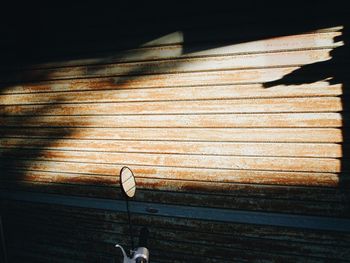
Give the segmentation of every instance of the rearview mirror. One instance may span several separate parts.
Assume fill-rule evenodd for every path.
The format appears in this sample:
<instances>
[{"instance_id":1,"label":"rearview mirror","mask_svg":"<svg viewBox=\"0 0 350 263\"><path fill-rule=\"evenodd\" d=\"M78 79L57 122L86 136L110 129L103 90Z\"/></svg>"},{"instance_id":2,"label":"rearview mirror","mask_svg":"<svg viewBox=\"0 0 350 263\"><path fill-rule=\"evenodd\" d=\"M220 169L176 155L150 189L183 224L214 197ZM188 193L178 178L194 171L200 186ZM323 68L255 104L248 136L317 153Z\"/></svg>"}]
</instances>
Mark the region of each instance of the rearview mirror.
<instances>
[{"instance_id":1,"label":"rearview mirror","mask_svg":"<svg viewBox=\"0 0 350 263\"><path fill-rule=\"evenodd\" d=\"M135 195L136 189L136 183L134 175L132 171L127 167L123 167L120 172L120 182L122 189L124 193L127 197L131 198Z\"/></svg>"}]
</instances>

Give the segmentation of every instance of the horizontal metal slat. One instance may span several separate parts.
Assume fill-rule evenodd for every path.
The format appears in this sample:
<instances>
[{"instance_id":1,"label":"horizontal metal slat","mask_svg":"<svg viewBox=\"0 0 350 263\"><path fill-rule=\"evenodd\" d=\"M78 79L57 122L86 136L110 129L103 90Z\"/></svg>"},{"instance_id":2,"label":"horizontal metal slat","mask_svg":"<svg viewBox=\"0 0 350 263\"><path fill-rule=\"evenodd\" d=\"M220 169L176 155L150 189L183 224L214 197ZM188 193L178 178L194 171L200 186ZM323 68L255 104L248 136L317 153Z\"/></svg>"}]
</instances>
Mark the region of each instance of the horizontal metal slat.
<instances>
[{"instance_id":1,"label":"horizontal metal slat","mask_svg":"<svg viewBox=\"0 0 350 263\"><path fill-rule=\"evenodd\" d=\"M225 169L248 170L292 171L317 172L327 172L334 173L341 172L342 162L340 159L328 158L312 158L272 157L232 156L223 156L207 155L203 156L197 155L178 154L124 153L90 152L61 151L49 150L40 150L36 151L24 149L12 151L4 152L0 156L8 158L34 158L39 160L66 161L90 163L101 163L111 164L118 163L127 165L132 164L149 166L172 166L192 168L208 168Z\"/></svg>"},{"instance_id":2,"label":"horizontal metal slat","mask_svg":"<svg viewBox=\"0 0 350 263\"><path fill-rule=\"evenodd\" d=\"M289 185L276 185L242 184L233 182L205 181L201 178L179 179L169 178L148 178L138 175L136 179L137 180L139 195L134 199L137 201L149 201L169 203L186 203L190 205L196 203L201 206L204 204L207 206L233 208L241 207L245 206L246 209L260 209L291 211L295 210L299 211L310 209L305 213L310 213L317 210L326 213L345 206L344 198L350 189L343 188L339 190L336 185L334 188L326 187L315 187L312 185L301 185L297 186ZM119 181L117 177L75 174L69 173L20 170L16 168L4 171L2 178L2 188L36 190L40 192L52 192L59 188L61 194L71 194L73 189L74 195L85 196L86 192L90 190L88 196L93 196L107 198L121 198L120 193ZM290 204L294 202L295 206L288 207L280 206L284 202ZM228 203L224 200L235 198L235 203ZM92 193L99 191L98 195Z\"/></svg>"},{"instance_id":3,"label":"horizontal metal slat","mask_svg":"<svg viewBox=\"0 0 350 263\"><path fill-rule=\"evenodd\" d=\"M46 139L8 139L2 138L0 141L0 147L6 149L0 149L0 152L11 151L7 148L12 148L16 150L27 148L38 149L61 150L70 151L88 151L136 153L134 152L145 153L174 153L200 155L221 155L252 156L311 157L331 157L336 158L342 157L342 145L338 144L324 143L320 144L300 143L255 143L208 142L159 142L155 141L149 142L136 141L90 140L68 140L62 139L58 140Z\"/></svg>"},{"instance_id":4,"label":"horizontal metal slat","mask_svg":"<svg viewBox=\"0 0 350 263\"><path fill-rule=\"evenodd\" d=\"M8 83L6 88L2 94L16 93L66 91L80 91L112 89L137 89L141 88L170 87L209 85L221 85L261 83L271 82L282 78L286 75L300 68L298 65L293 67L270 68L252 69L243 69L200 72L173 73L165 74L157 74L133 76L129 74L129 76L108 77L81 79L47 81L35 83L21 84L13 84ZM294 79L294 81L304 83L305 79Z\"/></svg>"},{"instance_id":5,"label":"horizontal metal slat","mask_svg":"<svg viewBox=\"0 0 350 263\"><path fill-rule=\"evenodd\" d=\"M174 115L139 115L107 116L38 116L38 114L30 117L23 116L5 117L0 116L0 124L4 127L79 127L124 128L164 128L222 128L291 128L295 127L306 128L333 128L342 127L343 123L343 116L339 113L271 113L269 114L228 114Z\"/></svg>"},{"instance_id":6,"label":"horizontal metal slat","mask_svg":"<svg viewBox=\"0 0 350 263\"><path fill-rule=\"evenodd\" d=\"M170 229L178 231L184 231L188 233L197 233L216 234L222 236L231 236L234 232L236 237L251 238L261 240L269 240L282 243L287 240L294 243L303 245L306 244L316 244L321 246L342 247L349 247L349 232L338 232L311 230L305 231L303 229L257 225L231 223L214 221L210 221L181 218L166 217L148 213L143 215L139 214L133 217L133 223L139 225L158 226L163 229ZM33 215L44 215L45 220L52 223L55 222L54 218L60 217L62 221L68 224L74 224L75 227L82 227L94 230L98 230L110 232L118 231L121 225L127 223L127 215L122 212L57 205L51 205L40 203L34 203L10 200L3 200L3 210L21 219L20 214ZM75 225L74 221L79 221L81 224ZM106 222L104 225L97 223L102 221Z\"/></svg>"},{"instance_id":7,"label":"horizontal metal slat","mask_svg":"<svg viewBox=\"0 0 350 263\"><path fill-rule=\"evenodd\" d=\"M264 99L215 100L185 101L174 101L134 102L110 103L98 103L70 104L61 103L57 104L22 105L10 106L0 106L0 115L6 115L15 116L16 114L21 116L38 114L43 115L120 115L127 114L125 115L154 114L179 114L238 113L248 113L301 112L337 112L342 111L342 99L335 97L317 97L313 98L286 98ZM45 107L45 112L40 110Z\"/></svg>"},{"instance_id":8,"label":"horizontal metal slat","mask_svg":"<svg viewBox=\"0 0 350 263\"><path fill-rule=\"evenodd\" d=\"M1 81L10 82L19 82L38 81L60 79L68 79L85 78L131 75L157 74L191 72L236 69L273 67L290 66L296 66L324 61L331 59L330 53L332 49L323 49L319 50L295 51L291 52L273 53L246 55L213 57L195 58L181 58L169 60L150 62L133 62L117 64L108 64L84 66L71 67L48 69L34 69L21 72L0 72L0 77Z\"/></svg>"},{"instance_id":9,"label":"horizontal metal slat","mask_svg":"<svg viewBox=\"0 0 350 263\"><path fill-rule=\"evenodd\" d=\"M221 209L213 209L201 207L190 207L174 205L166 205L150 203L136 202L130 201L130 211L137 214L147 214L147 208L150 206L158 210L158 215L189 218L194 219L209 220L227 222L232 222L248 224L269 225L275 226L294 227L308 229L313 229L350 232L350 224L348 219L344 219L327 217L319 217L295 215L270 213L241 211L237 210L236 211ZM71 196L53 195L36 193L16 192L10 192L2 190L0 192L2 199L18 200L42 203L49 203L59 205L65 205L101 209L126 212L124 201L100 199L86 198Z\"/></svg>"},{"instance_id":10,"label":"horizontal metal slat","mask_svg":"<svg viewBox=\"0 0 350 263\"><path fill-rule=\"evenodd\" d=\"M152 141L183 141L222 142L268 142L325 143L341 143L343 140L342 130L338 128L244 128L165 128L87 128L82 127L76 128L72 127L66 128L53 127L43 128L8 128L2 127L0 129L4 139L7 137L16 138L20 138L28 140L32 138L55 139L105 140L129 140Z\"/></svg>"},{"instance_id":11,"label":"horizontal metal slat","mask_svg":"<svg viewBox=\"0 0 350 263\"><path fill-rule=\"evenodd\" d=\"M90 65L104 63L132 62L139 61L166 59L176 58L180 56L184 58L230 54L276 52L307 49L328 48L335 48L341 45L341 42L337 42L333 39L343 34L340 32L326 32L322 33L313 33L285 36L236 44L232 44L228 41L224 42L221 47L214 47L215 45L209 43L193 44L186 44L186 51L182 50L184 44L181 40L181 33L174 33L169 35L168 40L173 36L173 43L167 41L162 43L167 37L159 39L158 44L163 46L146 47L148 45L139 48L98 54L95 58L77 59L68 59L64 61L60 61L48 63L44 63L31 65L29 69L37 69L65 67L72 66Z\"/></svg>"},{"instance_id":12,"label":"horizontal metal slat","mask_svg":"<svg viewBox=\"0 0 350 263\"><path fill-rule=\"evenodd\" d=\"M153 179L181 180L186 181L196 180L202 182L255 184L266 185L285 185L337 187L344 182L348 174L304 172L259 171L253 170L239 170L192 168L174 167L147 166L128 164L138 178ZM52 161L28 160L19 160L15 162L1 158L3 171L10 169L20 169L17 173L17 177L38 178L34 180L44 179L47 181L58 182L90 182L98 185L100 184L104 185L116 182L113 178L124 165L122 164L103 164L79 163L66 161L62 162ZM313 192L317 191L314 188ZM278 193L279 197L282 194ZM14 175L16 178L16 171Z\"/></svg>"}]
</instances>

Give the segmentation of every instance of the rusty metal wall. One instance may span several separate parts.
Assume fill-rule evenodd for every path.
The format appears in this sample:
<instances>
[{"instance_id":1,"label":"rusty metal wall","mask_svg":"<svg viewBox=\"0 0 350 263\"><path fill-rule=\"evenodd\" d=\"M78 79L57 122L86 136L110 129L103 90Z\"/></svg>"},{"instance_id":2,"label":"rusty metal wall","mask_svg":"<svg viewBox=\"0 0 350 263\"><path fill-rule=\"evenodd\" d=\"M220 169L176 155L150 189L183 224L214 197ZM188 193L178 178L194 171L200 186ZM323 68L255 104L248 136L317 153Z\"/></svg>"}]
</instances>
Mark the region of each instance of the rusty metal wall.
<instances>
[{"instance_id":1,"label":"rusty metal wall","mask_svg":"<svg viewBox=\"0 0 350 263\"><path fill-rule=\"evenodd\" d=\"M273 212L288 216L306 215L318 217L349 218L349 183L347 169L346 64L347 24L342 20L315 20L310 24L288 22L282 25L272 20L261 24L254 20L241 25L233 13L213 14L216 19L202 20L201 14L166 21L170 26L155 33L146 31L102 41L104 46L80 37L62 49L77 49L74 45L84 48L87 55L11 65L1 65L0 123L1 127L1 189L107 199L121 199L118 174L123 166L128 165L136 176L138 188L135 200L150 203L261 212ZM140 215L133 217L137 228L146 225L150 228L152 262L245 262L249 261L294 262L346 261L350 259L350 232L303 229L302 225L287 227L259 224L227 223L188 218L176 219L155 214ZM127 243L126 213L112 211L7 200L2 203L9 261L58 262L113 262L114 256L120 256L112 246L117 240ZM108 25L96 25L92 32L102 30ZM164 249L171 251L164 256Z\"/></svg>"}]
</instances>

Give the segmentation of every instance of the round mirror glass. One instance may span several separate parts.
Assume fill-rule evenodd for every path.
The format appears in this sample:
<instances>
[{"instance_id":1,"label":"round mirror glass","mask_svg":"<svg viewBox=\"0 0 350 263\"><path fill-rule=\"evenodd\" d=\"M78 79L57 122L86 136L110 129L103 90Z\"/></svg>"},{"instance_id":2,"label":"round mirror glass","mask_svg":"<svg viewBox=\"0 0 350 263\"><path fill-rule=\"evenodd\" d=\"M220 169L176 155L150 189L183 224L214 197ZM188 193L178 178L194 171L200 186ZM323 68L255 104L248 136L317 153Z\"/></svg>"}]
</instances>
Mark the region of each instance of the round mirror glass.
<instances>
[{"instance_id":1,"label":"round mirror glass","mask_svg":"<svg viewBox=\"0 0 350 263\"><path fill-rule=\"evenodd\" d=\"M135 194L136 188L136 184L134 176L132 170L127 167L123 167L120 172L120 180L123 191L126 195L126 196L130 198L134 196Z\"/></svg>"}]
</instances>

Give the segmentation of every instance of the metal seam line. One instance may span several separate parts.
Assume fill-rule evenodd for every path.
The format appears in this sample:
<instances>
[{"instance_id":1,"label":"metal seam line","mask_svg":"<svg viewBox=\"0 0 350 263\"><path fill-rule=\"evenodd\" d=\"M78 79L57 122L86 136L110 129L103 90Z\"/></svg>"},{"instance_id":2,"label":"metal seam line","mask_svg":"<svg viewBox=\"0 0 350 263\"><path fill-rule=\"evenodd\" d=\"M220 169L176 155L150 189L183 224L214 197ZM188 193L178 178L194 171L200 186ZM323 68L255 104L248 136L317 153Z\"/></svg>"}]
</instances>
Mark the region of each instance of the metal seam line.
<instances>
[{"instance_id":1,"label":"metal seam line","mask_svg":"<svg viewBox=\"0 0 350 263\"><path fill-rule=\"evenodd\" d=\"M273 226L299 228L317 230L331 231L350 232L350 219L327 217L298 215L277 213L271 213L251 211L233 210L214 208L196 207L142 202L134 201L130 201L130 212L138 214L163 216L194 219L212 221L218 221L230 223L251 224ZM89 208L107 210L118 212L126 212L125 201L121 200L116 200L97 198L71 196L63 195L15 191L0 190L0 198L6 200L24 201L38 203L52 204L70 206L84 208ZM148 212L149 211L156 211L156 213Z\"/></svg>"}]
</instances>

